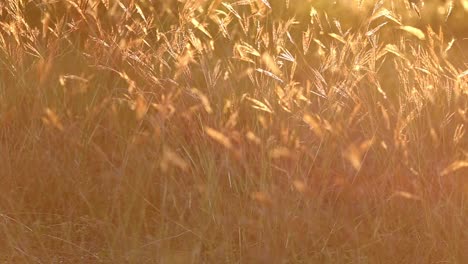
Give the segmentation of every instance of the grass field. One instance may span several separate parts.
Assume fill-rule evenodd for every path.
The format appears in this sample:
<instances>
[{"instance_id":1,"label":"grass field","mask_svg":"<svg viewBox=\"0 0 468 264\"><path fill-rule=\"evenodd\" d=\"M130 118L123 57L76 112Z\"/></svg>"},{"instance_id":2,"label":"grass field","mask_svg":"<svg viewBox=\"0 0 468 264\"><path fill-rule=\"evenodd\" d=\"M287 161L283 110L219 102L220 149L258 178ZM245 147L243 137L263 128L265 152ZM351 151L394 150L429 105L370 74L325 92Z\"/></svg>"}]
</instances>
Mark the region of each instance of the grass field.
<instances>
[{"instance_id":1,"label":"grass field","mask_svg":"<svg viewBox=\"0 0 468 264\"><path fill-rule=\"evenodd\" d=\"M0 2L0 263L468 263L468 248L468 0L439 1L213 0L68 0L50 1L8 0Z\"/></svg>"}]
</instances>

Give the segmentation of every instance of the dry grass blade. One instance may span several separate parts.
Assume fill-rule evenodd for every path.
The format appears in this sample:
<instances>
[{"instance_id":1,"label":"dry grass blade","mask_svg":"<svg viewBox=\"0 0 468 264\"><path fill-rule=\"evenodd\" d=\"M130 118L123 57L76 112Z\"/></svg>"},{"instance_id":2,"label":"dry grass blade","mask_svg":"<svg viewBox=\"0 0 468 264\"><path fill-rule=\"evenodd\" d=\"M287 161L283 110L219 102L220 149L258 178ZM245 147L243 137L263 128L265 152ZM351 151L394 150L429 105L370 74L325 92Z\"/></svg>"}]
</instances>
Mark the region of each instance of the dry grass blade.
<instances>
[{"instance_id":1,"label":"dry grass blade","mask_svg":"<svg viewBox=\"0 0 468 264\"><path fill-rule=\"evenodd\" d=\"M320 21L318 13L316 9L312 6L309 13L310 19L310 23L313 24L316 22L314 21Z\"/></svg>"},{"instance_id":2,"label":"dry grass blade","mask_svg":"<svg viewBox=\"0 0 468 264\"><path fill-rule=\"evenodd\" d=\"M242 19L240 15L229 3L224 2L220 3L233 14L237 19L242 20Z\"/></svg>"},{"instance_id":3,"label":"dry grass blade","mask_svg":"<svg viewBox=\"0 0 468 264\"><path fill-rule=\"evenodd\" d=\"M245 56L246 54L250 54L257 57L260 57L260 55L259 51L247 43L246 42L242 42L240 43L236 43L235 48L241 55L241 56Z\"/></svg>"},{"instance_id":4,"label":"dry grass blade","mask_svg":"<svg viewBox=\"0 0 468 264\"><path fill-rule=\"evenodd\" d=\"M197 19L193 18L192 17L191 22L196 28L202 32L211 39L212 37L210 33L208 31Z\"/></svg>"},{"instance_id":5,"label":"dry grass blade","mask_svg":"<svg viewBox=\"0 0 468 264\"><path fill-rule=\"evenodd\" d=\"M273 73L269 71L259 68L257 68L256 71L265 75L274 79L275 80L281 82L279 83L284 83L284 81L279 77Z\"/></svg>"},{"instance_id":6,"label":"dry grass blade","mask_svg":"<svg viewBox=\"0 0 468 264\"><path fill-rule=\"evenodd\" d=\"M329 33L328 35L333 38L344 44L346 44L347 43L345 39L341 36L334 33Z\"/></svg>"},{"instance_id":7,"label":"dry grass blade","mask_svg":"<svg viewBox=\"0 0 468 264\"><path fill-rule=\"evenodd\" d=\"M383 22L383 23L379 25L373 29L367 32L366 31L366 36L370 37L371 36L373 35L378 31L389 22Z\"/></svg>"},{"instance_id":8,"label":"dry grass blade","mask_svg":"<svg viewBox=\"0 0 468 264\"><path fill-rule=\"evenodd\" d=\"M141 7L137 4L135 4L135 9L136 9L139 16L147 23L147 19Z\"/></svg>"},{"instance_id":9,"label":"dry grass blade","mask_svg":"<svg viewBox=\"0 0 468 264\"><path fill-rule=\"evenodd\" d=\"M271 107L272 106L267 105L267 104L260 101L256 99L248 97L246 97L244 98L252 103L252 108L256 109L269 113L273 114L274 112Z\"/></svg>"},{"instance_id":10,"label":"dry grass blade","mask_svg":"<svg viewBox=\"0 0 468 264\"><path fill-rule=\"evenodd\" d=\"M398 47L392 44L387 44L385 47L385 51L389 52L397 56L402 59L407 60L406 56L402 53L399 51Z\"/></svg>"},{"instance_id":11,"label":"dry grass blade","mask_svg":"<svg viewBox=\"0 0 468 264\"><path fill-rule=\"evenodd\" d=\"M280 58L287 61L292 62L296 62L296 60L292 54L291 53L291 52L286 49L283 49L283 51L280 55L279 58Z\"/></svg>"},{"instance_id":12,"label":"dry grass blade","mask_svg":"<svg viewBox=\"0 0 468 264\"><path fill-rule=\"evenodd\" d=\"M447 22L449 18L452 13L454 6L454 2L453 0L449 0L446 5L447 5L447 9L445 18L445 22Z\"/></svg>"},{"instance_id":13,"label":"dry grass blade","mask_svg":"<svg viewBox=\"0 0 468 264\"><path fill-rule=\"evenodd\" d=\"M262 3L270 9L271 9L271 5L268 0L261 0Z\"/></svg>"},{"instance_id":14,"label":"dry grass blade","mask_svg":"<svg viewBox=\"0 0 468 264\"><path fill-rule=\"evenodd\" d=\"M414 10L420 19L421 17L421 11L417 4L412 2L411 5L412 10Z\"/></svg>"},{"instance_id":15,"label":"dry grass blade","mask_svg":"<svg viewBox=\"0 0 468 264\"><path fill-rule=\"evenodd\" d=\"M444 55L447 56L447 54L449 51L453 46L453 45L455 42L456 41L455 38L451 38L453 39L447 44L447 47L444 51Z\"/></svg>"},{"instance_id":16,"label":"dry grass blade","mask_svg":"<svg viewBox=\"0 0 468 264\"><path fill-rule=\"evenodd\" d=\"M401 26L402 24L402 23L392 12L388 11L389 12L384 12L383 15L385 17L391 21L392 21Z\"/></svg>"}]
</instances>

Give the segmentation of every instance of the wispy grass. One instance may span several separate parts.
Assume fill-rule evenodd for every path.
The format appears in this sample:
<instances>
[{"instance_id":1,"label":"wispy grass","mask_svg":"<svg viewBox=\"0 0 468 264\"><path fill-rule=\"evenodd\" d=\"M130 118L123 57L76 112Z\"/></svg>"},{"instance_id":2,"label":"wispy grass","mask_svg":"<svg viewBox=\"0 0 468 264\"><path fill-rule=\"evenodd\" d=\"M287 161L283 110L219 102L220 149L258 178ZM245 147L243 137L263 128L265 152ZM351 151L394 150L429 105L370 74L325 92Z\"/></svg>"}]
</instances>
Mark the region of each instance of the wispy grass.
<instances>
[{"instance_id":1,"label":"wispy grass","mask_svg":"<svg viewBox=\"0 0 468 264\"><path fill-rule=\"evenodd\" d=\"M298 1L249 0L245 1L35 1L19 0L0 3L0 259L10 263L233 263L464 263L467 259L467 208L466 204L468 155L466 130L468 105L467 38L468 1Z\"/></svg>"}]
</instances>

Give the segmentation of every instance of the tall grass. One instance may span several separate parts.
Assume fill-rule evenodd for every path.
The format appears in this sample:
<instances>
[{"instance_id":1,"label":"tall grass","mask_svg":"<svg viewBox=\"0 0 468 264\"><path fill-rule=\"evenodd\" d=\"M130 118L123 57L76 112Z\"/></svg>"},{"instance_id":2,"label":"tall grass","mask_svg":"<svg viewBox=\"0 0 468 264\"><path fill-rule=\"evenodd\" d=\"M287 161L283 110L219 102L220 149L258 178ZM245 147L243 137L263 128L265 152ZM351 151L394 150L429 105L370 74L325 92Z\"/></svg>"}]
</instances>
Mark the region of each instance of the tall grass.
<instances>
[{"instance_id":1,"label":"tall grass","mask_svg":"<svg viewBox=\"0 0 468 264\"><path fill-rule=\"evenodd\" d=\"M0 5L0 260L10 263L464 263L468 260L467 197L468 138L466 134L468 102L467 1L293 1L260 0L112 1L42 1L10 0Z\"/></svg>"}]
</instances>

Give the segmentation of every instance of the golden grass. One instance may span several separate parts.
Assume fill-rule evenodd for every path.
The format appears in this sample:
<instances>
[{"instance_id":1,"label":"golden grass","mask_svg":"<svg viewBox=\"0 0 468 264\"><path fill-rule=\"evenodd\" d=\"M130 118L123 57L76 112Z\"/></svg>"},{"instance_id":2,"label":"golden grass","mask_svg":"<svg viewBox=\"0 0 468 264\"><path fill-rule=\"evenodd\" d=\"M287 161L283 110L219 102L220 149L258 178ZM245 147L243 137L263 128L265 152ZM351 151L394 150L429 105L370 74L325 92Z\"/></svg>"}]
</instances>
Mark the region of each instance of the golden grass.
<instances>
[{"instance_id":1,"label":"golden grass","mask_svg":"<svg viewBox=\"0 0 468 264\"><path fill-rule=\"evenodd\" d=\"M6 263L465 263L468 259L468 207L465 199L468 193L468 138L465 131L468 123L468 23L468 0L424 1L188 0L182 1L84 0L44 1L14 0L0 2L0 260Z\"/></svg>"}]
</instances>

